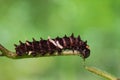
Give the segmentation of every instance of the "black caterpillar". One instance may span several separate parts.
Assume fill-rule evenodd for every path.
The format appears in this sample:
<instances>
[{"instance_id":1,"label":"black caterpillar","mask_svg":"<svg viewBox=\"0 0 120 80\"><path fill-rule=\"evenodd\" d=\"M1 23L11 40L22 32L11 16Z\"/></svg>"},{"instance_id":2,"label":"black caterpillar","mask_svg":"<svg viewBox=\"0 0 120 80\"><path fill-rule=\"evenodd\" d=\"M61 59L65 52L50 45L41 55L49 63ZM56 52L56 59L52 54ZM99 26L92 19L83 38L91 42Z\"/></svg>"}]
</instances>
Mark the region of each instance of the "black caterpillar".
<instances>
[{"instance_id":1,"label":"black caterpillar","mask_svg":"<svg viewBox=\"0 0 120 80\"><path fill-rule=\"evenodd\" d=\"M15 43L15 47L16 53L18 56L29 55L35 56L39 55L43 56L47 54L51 55L55 53L56 52L58 52L58 55L61 55L62 51L67 50L72 50L74 53L75 49L77 51L79 51L83 58L85 58L89 57L90 53L90 50L87 44L87 41L85 41L85 42L81 40L80 36L79 35L76 39L74 36L74 34L73 34L69 37L66 36L66 34L63 38L57 37L54 39L47 38L49 39L47 40L43 40L42 37L40 41L36 41L33 37L33 42L27 41L24 43L23 44L20 40L19 43L20 41L20 45L16 45Z\"/></svg>"}]
</instances>

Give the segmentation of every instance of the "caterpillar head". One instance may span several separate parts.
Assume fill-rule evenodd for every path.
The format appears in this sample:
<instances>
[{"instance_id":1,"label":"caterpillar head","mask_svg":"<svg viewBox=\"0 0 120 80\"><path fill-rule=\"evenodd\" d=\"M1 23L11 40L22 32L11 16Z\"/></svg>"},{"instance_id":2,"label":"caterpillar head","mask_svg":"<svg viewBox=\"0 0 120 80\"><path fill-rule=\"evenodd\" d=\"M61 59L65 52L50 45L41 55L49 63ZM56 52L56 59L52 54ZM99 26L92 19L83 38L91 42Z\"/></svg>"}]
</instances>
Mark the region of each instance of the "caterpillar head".
<instances>
[{"instance_id":1,"label":"caterpillar head","mask_svg":"<svg viewBox=\"0 0 120 80\"><path fill-rule=\"evenodd\" d=\"M80 44L79 52L80 50L81 53L83 58L86 58L90 56L90 50L88 44L87 46L87 41L83 42Z\"/></svg>"}]
</instances>

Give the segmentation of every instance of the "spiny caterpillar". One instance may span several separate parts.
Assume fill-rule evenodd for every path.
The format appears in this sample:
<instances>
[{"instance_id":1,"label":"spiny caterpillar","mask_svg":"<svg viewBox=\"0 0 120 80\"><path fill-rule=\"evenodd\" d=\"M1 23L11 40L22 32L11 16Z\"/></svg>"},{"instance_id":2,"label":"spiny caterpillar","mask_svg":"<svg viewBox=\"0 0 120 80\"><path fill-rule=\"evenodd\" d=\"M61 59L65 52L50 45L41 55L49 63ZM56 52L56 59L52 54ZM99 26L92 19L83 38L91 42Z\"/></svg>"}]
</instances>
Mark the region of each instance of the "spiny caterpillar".
<instances>
[{"instance_id":1,"label":"spiny caterpillar","mask_svg":"<svg viewBox=\"0 0 120 80\"><path fill-rule=\"evenodd\" d=\"M33 42L27 41L24 43L20 41L19 40L20 44L21 45L16 45L15 43L15 48L17 56L30 55L34 57L39 55L41 56L45 56L46 54L53 55L57 52L57 55L61 55L62 52L66 50L72 50L74 54L74 51L80 52L79 53L84 59L88 57L89 57L90 53L90 50L88 44L87 46L87 41L85 41L85 42L81 40L80 36L76 37L75 38L73 33L70 37L67 37L66 34L63 38L57 37L55 39L51 39L49 36L47 40L43 40L42 37L40 41L36 41L33 37Z\"/></svg>"}]
</instances>

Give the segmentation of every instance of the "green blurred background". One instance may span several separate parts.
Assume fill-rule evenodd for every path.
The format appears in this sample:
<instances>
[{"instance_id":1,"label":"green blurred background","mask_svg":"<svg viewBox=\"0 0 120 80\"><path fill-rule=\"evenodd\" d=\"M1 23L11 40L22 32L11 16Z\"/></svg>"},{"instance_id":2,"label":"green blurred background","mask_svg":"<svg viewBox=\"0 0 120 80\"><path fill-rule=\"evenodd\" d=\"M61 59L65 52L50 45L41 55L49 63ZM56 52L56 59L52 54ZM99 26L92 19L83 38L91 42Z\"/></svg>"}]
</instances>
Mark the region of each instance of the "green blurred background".
<instances>
[{"instance_id":1,"label":"green blurred background","mask_svg":"<svg viewBox=\"0 0 120 80\"><path fill-rule=\"evenodd\" d=\"M85 60L88 66L94 66L101 69L111 73L112 74L116 76L120 77L120 61L119 63L120 57L120 0L99 0L101 1L95 0L0 0L0 43L10 50L15 51L13 45L14 43L19 44L17 41L22 40L24 43L26 39L32 41L32 37L33 37L37 40L39 40L41 36L42 37L46 40L49 35L53 38L59 35L61 37L65 35L65 34L69 36L72 32L76 36L80 34L83 40L87 40L91 50L91 54L89 58ZM65 56L63 57L51 57L39 58L23 59L15 60L9 59L5 57L0 57L0 80L105 80L105 79L91 73L84 69L83 65L83 61L81 57L77 56Z\"/></svg>"}]
</instances>

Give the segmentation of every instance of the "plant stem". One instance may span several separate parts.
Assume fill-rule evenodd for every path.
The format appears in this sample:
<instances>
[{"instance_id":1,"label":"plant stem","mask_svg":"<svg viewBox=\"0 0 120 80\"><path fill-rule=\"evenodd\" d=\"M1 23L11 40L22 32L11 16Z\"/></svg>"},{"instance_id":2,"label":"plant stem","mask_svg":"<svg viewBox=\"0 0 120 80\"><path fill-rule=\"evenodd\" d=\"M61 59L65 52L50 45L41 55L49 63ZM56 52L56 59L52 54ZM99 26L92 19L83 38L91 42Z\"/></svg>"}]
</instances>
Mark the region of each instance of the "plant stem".
<instances>
[{"instance_id":1,"label":"plant stem","mask_svg":"<svg viewBox=\"0 0 120 80\"><path fill-rule=\"evenodd\" d=\"M10 58L15 58L17 55L16 56L15 52L12 52L7 49L0 44L0 51L2 52L1 56L6 56Z\"/></svg>"},{"instance_id":2,"label":"plant stem","mask_svg":"<svg viewBox=\"0 0 120 80\"><path fill-rule=\"evenodd\" d=\"M108 79L111 80L120 80L120 79L117 78L106 72L93 67L89 67L85 66L85 70L86 69L91 72L103 77Z\"/></svg>"}]
</instances>

